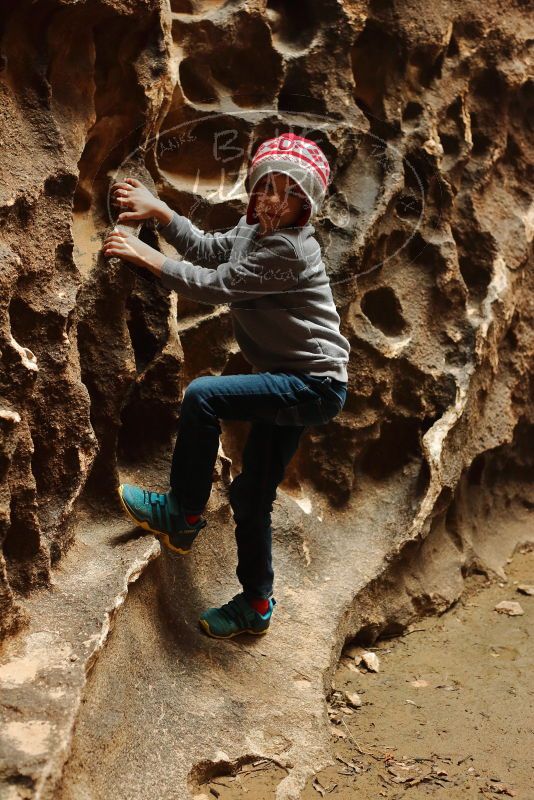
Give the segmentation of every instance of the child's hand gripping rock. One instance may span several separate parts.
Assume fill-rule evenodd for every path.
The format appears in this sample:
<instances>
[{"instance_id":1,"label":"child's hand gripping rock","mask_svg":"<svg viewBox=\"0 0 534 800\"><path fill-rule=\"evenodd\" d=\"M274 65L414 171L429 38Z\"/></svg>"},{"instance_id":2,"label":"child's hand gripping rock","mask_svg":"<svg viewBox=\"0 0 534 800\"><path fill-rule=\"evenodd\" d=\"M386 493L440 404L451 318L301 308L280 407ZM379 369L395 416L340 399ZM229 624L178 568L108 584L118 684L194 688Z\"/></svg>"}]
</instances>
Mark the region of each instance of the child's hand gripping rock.
<instances>
[{"instance_id":1,"label":"child's hand gripping rock","mask_svg":"<svg viewBox=\"0 0 534 800\"><path fill-rule=\"evenodd\" d=\"M149 270L159 276L161 267L165 259L164 255L129 232L115 228L114 230L107 234L103 247L103 252L105 256L117 257Z\"/></svg>"},{"instance_id":2,"label":"child's hand gripping rock","mask_svg":"<svg viewBox=\"0 0 534 800\"><path fill-rule=\"evenodd\" d=\"M117 221L122 223L130 221L141 220L155 217L164 224L170 222L173 212L165 203L155 196L136 178L127 178L112 185L111 190L113 197L112 203L118 208L129 209L119 214Z\"/></svg>"},{"instance_id":3,"label":"child's hand gripping rock","mask_svg":"<svg viewBox=\"0 0 534 800\"><path fill-rule=\"evenodd\" d=\"M129 209L118 216L117 222L124 223L155 217L164 224L170 222L173 212L165 203L153 195L148 188L135 178L127 178L112 185L111 190L113 197L112 204L117 207ZM103 247L103 254L108 257L118 257L130 263L149 270L158 276L165 256L138 238L129 231L121 230L116 227L105 236Z\"/></svg>"}]
</instances>

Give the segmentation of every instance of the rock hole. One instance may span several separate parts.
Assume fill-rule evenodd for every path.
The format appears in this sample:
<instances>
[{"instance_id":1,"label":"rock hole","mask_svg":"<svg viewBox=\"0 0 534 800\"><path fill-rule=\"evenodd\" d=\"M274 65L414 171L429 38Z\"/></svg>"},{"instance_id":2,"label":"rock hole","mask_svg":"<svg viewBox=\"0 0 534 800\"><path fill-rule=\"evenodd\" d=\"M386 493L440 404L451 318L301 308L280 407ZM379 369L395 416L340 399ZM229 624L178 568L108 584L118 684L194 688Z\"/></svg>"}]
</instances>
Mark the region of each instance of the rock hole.
<instances>
[{"instance_id":1,"label":"rock hole","mask_svg":"<svg viewBox=\"0 0 534 800\"><path fill-rule=\"evenodd\" d=\"M467 471L467 484L480 486L482 482L482 477L485 465L485 458L484 454L479 454L474 458Z\"/></svg>"},{"instance_id":2,"label":"rock hole","mask_svg":"<svg viewBox=\"0 0 534 800\"><path fill-rule=\"evenodd\" d=\"M145 296L132 290L126 302L127 316L126 320L133 348L137 372L140 373L145 369L155 356L160 346L160 342L155 330L151 329L150 325L147 318L147 305ZM162 299L165 299L162 292Z\"/></svg>"},{"instance_id":3,"label":"rock hole","mask_svg":"<svg viewBox=\"0 0 534 800\"><path fill-rule=\"evenodd\" d=\"M412 218L419 218L422 214L423 209L422 205L421 198L411 193L401 193L398 197L395 204L395 211L399 217L403 219Z\"/></svg>"},{"instance_id":4,"label":"rock hole","mask_svg":"<svg viewBox=\"0 0 534 800\"><path fill-rule=\"evenodd\" d=\"M171 11L174 13L187 13L191 14L194 10L192 0L170 0Z\"/></svg>"},{"instance_id":5,"label":"rock hole","mask_svg":"<svg viewBox=\"0 0 534 800\"><path fill-rule=\"evenodd\" d=\"M10 299L8 311L9 321L9 327L12 334L17 343L25 348L24 342L28 339L28 334L34 330L38 322L37 317L29 306L20 298L15 296Z\"/></svg>"},{"instance_id":6,"label":"rock hole","mask_svg":"<svg viewBox=\"0 0 534 800\"><path fill-rule=\"evenodd\" d=\"M464 230L452 227L452 233L457 245L459 268L470 297L475 300L480 300L484 298L493 273L493 265L496 255L496 247L493 235L489 232L477 230L472 230L468 237Z\"/></svg>"},{"instance_id":7,"label":"rock hole","mask_svg":"<svg viewBox=\"0 0 534 800\"><path fill-rule=\"evenodd\" d=\"M418 420L401 417L396 417L383 423L382 422L379 439L370 443L361 460L361 470L375 480L381 480L388 477L410 462L414 458L421 455L419 437L419 427Z\"/></svg>"},{"instance_id":8,"label":"rock hole","mask_svg":"<svg viewBox=\"0 0 534 800\"><path fill-rule=\"evenodd\" d=\"M473 141L472 152L471 150L473 156L483 156L488 153L492 141L487 135L482 132L472 128L472 143Z\"/></svg>"},{"instance_id":9,"label":"rock hole","mask_svg":"<svg viewBox=\"0 0 534 800\"><path fill-rule=\"evenodd\" d=\"M395 336L401 334L406 327L406 323L402 314L402 309L399 301L393 290L389 287L381 287L367 292L362 299L361 306L363 312L375 327L379 328L384 333L389 336Z\"/></svg>"},{"instance_id":10,"label":"rock hole","mask_svg":"<svg viewBox=\"0 0 534 800\"><path fill-rule=\"evenodd\" d=\"M523 84L519 89L511 93L509 97L509 128L513 125L514 129L518 131L522 129L531 129L534 110L534 80L530 79ZM511 137L511 133L507 134ZM518 147L518 143L514 144Z\"/></svg>"},{"instance_id":11,"label":"rock hole","mask_svg":"<svg viewBox=\"0 0 534 800\"><path fill-rule=\"evenodd\" d=\"M327 112L326 98L324 96L318 96L317 92L310 86L310 78L308 74L302 71L297 64L292 69L288 71L284 84L279 94L278 105L278 110L297 113L324 114Z\"/></svg>"},{"instance_id":12,"label":"rock hole","mask_svg":"<svg viewBox=\"0 0 534 800\"><path fill-rule=\"evenodd\" d=\"M431 475L429 466L426 460L423 460L415 483L414 495L416 499L422 498L427 491L430 484L430 479Z\"/></svg>"},{"instance_id":13,"label":"rock hole","mask_svg":"<svg viewBox=\"0 0 534 800\"><path fill-rule=\"evenodd\" d=\"M370 4L370 8L374 15L378 15L392 9L395 4L395 0L371 0Z\"/></svg>"},{"instance_id":14,"label":"rock hole","mask_svg":"<svg viewBox=\"0 0 534 800\"><path fill-rule=\"evenodd\" d=\"M474 40L482 39L484 35L484 29L482 21L473 18L471 19L462 19L455 22L453 26L453 36L456 36L458 39L463 38Z\"/></svg>"},{"instance_id":15,"label":"rock hole","mask_svg":"<svg viewBox=\"0 0 534 800\"><path fill-rule=\"evenodd\" d=\"M387 236L381 234L379 241L380 246L383 246L385 254L388 258L396 254L399 250L403 248L408 239L409 235L405 230L401 230L395 229ZM383 241L381 241L382 235L383 237Z\"/></svg>"},{"instance_id":16,"label":"rock hole","mask_svg":"<svg viewBox=\"0 0 534 800\"><path fill-rule=\"evenodd\" d=\"M377 638L380 640L395 638L403 634L407 627L401 623L397 621L391 621L385 625L380 634Z\"/></svg>"},{"instance_id":17,"label":"rock hole","mask_svg":"<svg viewBox=\"0 0 534 800\"><path fill-rule=\"evenodd\" d=\"M194 103L213 103L218 101L218 95L211 83L211 73L208 65L194 58L190 57L185 59L180 63L179 70L180 83L185 96L189 100Z\"/></svg>"},{"instance_id":18,"label":"rock hole","mask_svg":"<svg viewBox=\"0 0 534 800\"><path fill-rule=\"evenodd\" d=\"M423 112L423 106L419 103L414 101L410 101L405 107L402 114L402 119L405 121L409 121L417 119Z\"/></svg>"},{"instance_id":19,"label":"rock hole","mask_svg":"<svg viewBox=\"0 0 534 800\"><path fill-rule=\"evenodd\" d=\"M138 280L129 294L126 305L126 321L133 349L138 380L131 385L129 394L121 412L121 424L118 435L118 452L121 459L131 461L157 452L160 447L168 443L176 428L178 387L181 373L176 354L164 352L169 335L168 322L170 303L168 291L158 282L147 282ZM155 247L155 237L151 229L141 228L140 239Z\"/></svg>"},{"instance_id":20,"label":"rock hole","mask_svg":"<svg viewBox=\"0 0 534 800\"><path fill-rule=\"evenodd\" d=\"M407 248L410 259L415 263L420 265L423 268L427 268L435 275L446 270L446 261L438 246L425 241L419 233L416 233L410 240Z\"/></svg>"},{"instance_id":21,"label":"rock hole","mask_svg":"<svg viewBox=\"0 0 534 800\"><path fill-rule=\"evenodd\" d=\"M429 162L427 154L422 151L411 151L403 159L404 182L406 187L414 190L418 194L424 194L428 191L429 181L429 174L432 169L432 165Z\"/></svg>"},{"instance_id":22,"label":"rock hole","mask_svg":"<svg viewBox=\"0 0 534 800\"><path fill-rule=\"evenodd\" d=\"M458 543L459 549L463 549L462 539L458 534L458 509L457 504L453 498L446 510L445 517L445 526L449 533L453 534L455 541Z\"/></svg>"},{"instance_id":23,"label":"rock hole","mask_svg":"<svg viewBox=\"0 0 534 800\"><path fill-rule=\"evenodd\" d=\"M27 500L23 500L13 494L10 500L10 522L3 544L3 551L9 576L9 583L13 589L25 594L37 586L44 585L48 582L48 571L41 562L42 558L40 539L40 532L35 511Z\"/></svg>"},{"instance_id":24,"label":"rock hole","mask_svg":"<svg viewBox=\"0 0 534 800\"><path fill-rule=\"evenodd\" d=\"M90 210L92 202L92 195L82 184L78 183L74 194L73 203L73 209L74 213L83 213Z\"/></svg>"},{"instance_id":25,"label":"rock hole","mask_svg":"<svg viewBox=\"0 0 534 800\"><path fill-rule=\"evenodd\" d=\"M50 176L45 180L44 187L44 193L49 196L66 197L71 197L75 189L77 181L76 176L70 173L60 173Z\"/></svg>"},{"instance_id":26,"label":"rock hole","mask_svg":"<svg viewBox=\"0 0 534 800\"><path fill-rule=\"evenodd\" d=\"M288 48L293 49L303 49L309 46L315 35L318 26L316 9L314 3L307 3L304 15L300 5L289 0L268 0L266 12L275 43L282 49Z\"/></svg>"},{"instance_id":27,"label":"rock hole","mask_svg":"<svg viewBox=\"0 0 534 800\"><path fill-rule=\"evenodd\" d=\"M507 330L504 337L505 341L509 344L512 349L515 349L518 345L518 340L515 329L518 320L518 316L515 311L512 319L512 323Z\"/></svg>"},{"instance_id":28,"label":"rock hole","mask_svg":"<svg viewBox=\"0 0 534 800\"><path fill-rule=\"evenodd\" d=\"M455 36L452 34L447 47L446 54L447 58L454 58L459 55L459 51L458 42Z\"/></svg>"},{"instance_id":29,"label":"rock hole","mask_svg":"<svg viewBox=\"0 0 534 800\"><path fill-rule=\"evenodd\" d=\"M523 157L523 153L520 147L510 132L508 131L505 151L502 157L502 162L508 164L515 166L519 160Z\"/></svg>"},{"instance_id":30,"label":"rock hole","mask_svg":"<svg viewBox=\"0 0 534 800\"><path fill-rule=\"evenodd\" d=\"M204 14L223 6L226 4L226 0L170 0L171 10L173 13L184 14Z\"/></svg>"},{"instance_id":31,"label":"rock hole","mask_svg":"<svg viewBox=\"0 0 534 800\"><path fill-rule=\"evenodd\" d=\"M476 261L476 256L463 255L459 259L460 272L469 291L472 296L477 299L483 299L486 294L488 286L491 280L491 274L485 264Z\"/></svg>"},{"instance_id":32,"label":"rock hole","mask_svg":"<svg viewBox=\"0 0 534 800\"><path fill-rule=\"evenodd\" d=\"M440 131L439 136L443 149L445 155L458 156L460 149L460 144L458 136L448 134Z\"/></svg>"},{"instance_id":33,"label":"rock hole","mask_svg":"<svg viewBox=\"0 0 534 800\"><path fill-rule=\"evenodd\" d=\"M500 139L502 128L505 123L503 116L503 111L505 107L506 89L505 82L496 68L492 67L479 72L470 82L470 87L472 91L471 105L474 109L470 113L471 127L473 144L472 151L473 156L484 156L489 150L493 142Z\"/></svg>"},{"instance_id":34,"label":"rock hole","mask_svg":"<svg viewBox=\"0 0 534 800\"><path fill-rule=\"evenodd\" d=\"M384 404L382 398L382 390L380 385L374 387L372 392L367 401L369 406L372 408L379 409L383 408Z\"/></svg>"},{"instance_id":35,"label":"rock hole","mask_svg":"<svg viewBox=\"0 0 534 800\"><path fill-rule=\"evenodd\" d=\"M117 455L120 466L136 464L148 460L168 459L169 443L175 438L178 422L178 410L176 402L180 388L180 364L175 357L170 356L157 359L149 365L142 381L135 383L132 387L126 403L120 414L120 426L118 434ZM169 373L173 377L169 381Z\"/></svg>"},{"instance_id":36,"label":"rock hole","mask_svg":"<svg viewBox=\"0 0 534 800\"><path fill-rule=\"evenodd\" d=\"M462 98L458 95L448 106L446 110L446 117L454 122L458 123L461 117L462 111Z\"/></svg>"},{"instance_id":37,"label":"rock hole","mask_svg":"<svg viewBox=\"0 0 534 800\"><path fill-rule=\"evenodd\" d=\"M484 70L474 77L471 83L471 87L474 93L479 97L493 104L497 102L505 94L506 90L503 78L496 68L490 68Z\"/></svg>"},{"instance_id":38,"label":"rock hole","mask_svg":"<svg viewBox=\"0 0 534 800\"><path fill-rule=\"evenodd\" d=\"M421 46L412 52L409 61L409 66L416 69L418 73L420 84L426 88L430 87L433 81L441 77L441 73L445 52L437 53L435 47Z\"/></svg>"},{"instance_id":39,"label":"rock hole","mask_svg":"<svg viewBox=\"0 0 534 800\"><path fill-rule=\"evenodd\" d=\"M376 642L382 629L378 624L367 624L362 626L356 635L346 645L346 647L351 646L357 646L370 647Z\"/></svg>"},{"instance_id":40,"label":"rock hole","mask_svg":"<svg viewBox=\"0 0 534 800\"><path fill-rule=\"evenodd\" d=\"M248 755L239 758L232 762L228 761L204 761L194 766L190 773L188 781L190 790L194 795L207 790L208 796L218 797L224 784L216 781L226 778L232 780L247 775L247 786L250 791L256 770L262 779L261 790L262 796L274 796L277 784L288 775L288 769L282 766L271 759ZM234 784L236 789L241 784ZM213 787L209 786L213 781Z\"/></svg>"},{"instance_id":41,"label":"rock hole","mask_svg":"<svg viewBox=\"0 0 534 800\"><path fill-rule=\"evenodd\" d=\"M424 409L421 396L422 388L416 381L405 376L403 376L394 382L392 390L392 398L396 406L403 406L405 409L417 414L423 413Z\"/></svg>"},{"instance_id":42,"label":"rock hole","mask_svg":"<svg viewBox=\"0 0 534 800\"><path fill-rule=\"evenodd\" d=\"M453 499L453 493L451 487L444 485L441 489L435 502L432 511L432 516L437 516L442 514L447 511Z\"/></svg>"},{"instance_id":43,"label":"rock hole","mask_svg":"<svg viewBox=\"0 0 534 800\"><path fill-rule=\"evenodd\" d=\"M399 70L402 62L398 38L391 36L375 19L368 19L362 32L356 41L351 51L351 63L355 86L354 93L354 99L363 111L375 115L379 114L389 81L393 81Z\"/></svg>"},{"instance_id":44,"label":"rock hole","mask_svg":"<svg viewBox=\"0 0 534 800\"><path fill-rule=\"evenodd\" d=\"M166 132L160 139L158 145L158 165L175 187L184 192L193 192L198 195L233 187L247 149L248 139L245 122L237 119L219 115L196 122L182 119L178 125L176 114L171 111L162 127Z\"/></svg>"},{"instance_id":45,"label":"rock hole","mask_svg":"<svg viewBox=\"0 0 534 800\"><path fill-rule=\"evenodd\" d=\"M283 77L283 56L272 46L271 33L264 20L259 17L244 16L238 19L238 29L235 34L236 40L241 46L235 44L219 46L214 52L210 51L210 68L215 81L228 89L233 102L242 108L256 107L261 104L274 102ZM232 117L235 128L236 119Z\"/></svg>"}]
</instances>

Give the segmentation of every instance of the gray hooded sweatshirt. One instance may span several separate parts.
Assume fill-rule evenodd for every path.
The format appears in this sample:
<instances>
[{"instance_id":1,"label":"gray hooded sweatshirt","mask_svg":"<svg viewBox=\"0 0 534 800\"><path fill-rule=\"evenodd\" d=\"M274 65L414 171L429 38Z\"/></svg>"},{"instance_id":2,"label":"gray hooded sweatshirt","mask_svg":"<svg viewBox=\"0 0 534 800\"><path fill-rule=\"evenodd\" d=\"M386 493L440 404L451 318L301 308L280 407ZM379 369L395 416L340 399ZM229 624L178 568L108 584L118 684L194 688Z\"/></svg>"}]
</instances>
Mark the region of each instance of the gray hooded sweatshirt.
<instances>
[{"instance_id":1,"label":"gray hooded sweatshirt","mask_svg":"<svg viewBox=\"0 0 534 800\"><path fill-rule=\"evenodd\" d=\"M171 220L166 226L159 223L155 226L163 237L183 255L183 260L165 259L162 266L161 280L165 286L195 301L212 305L227 304L231 312L235 337L243 355L256 371L298 371L314 375L329 376L341 382L348 382L347 366L351 344L340 332L340 319L333 298L320 247L314 235L314 225L284 227L260 236L258 224L248 224L243 214L236 226L227 232L206 233L198 228L186 217L174 212Z\"/></svg>"}]
</instances>

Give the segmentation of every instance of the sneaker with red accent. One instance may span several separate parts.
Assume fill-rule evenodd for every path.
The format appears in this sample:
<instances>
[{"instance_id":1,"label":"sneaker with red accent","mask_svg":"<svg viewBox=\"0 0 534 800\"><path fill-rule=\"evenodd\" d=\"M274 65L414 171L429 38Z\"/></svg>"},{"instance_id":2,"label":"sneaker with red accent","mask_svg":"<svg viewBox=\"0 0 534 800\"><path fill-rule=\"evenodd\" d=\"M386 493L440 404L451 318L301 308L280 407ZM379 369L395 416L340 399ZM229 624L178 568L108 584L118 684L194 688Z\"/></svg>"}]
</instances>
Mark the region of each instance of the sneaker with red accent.
<instances>
[{"instance_id":1,"label":"sneaker with red accent","mask_svg":"<svg viewBox=\"0 0 534 800\"><path fill-rule=\"evenodd\" d=\"M188 523L180 503L174 496L171 489L168 493L160 493L129 484L120 484L118 491L123 508L138 526L156 535L167 549L175 553L185 554L189 552L194 540L202 528L206 526L207 522L203 517L193 524Z\"/></svg>"},{"instance_id":2,"label":"sneaker with red accent","mask_svg":"<svg viewBox=\"0 0 534 800\"><path fill-rule=\"evenodd\" d=\"M255 610L246 598L243 592L237 594L228 602L217 608L215 607L209 608L201 614L199 621L201 628L210 636L216 638L229 638L242 633L249 633L259 635L265 634L269 628L270 620L277 601L273 598L269 598L269 606L266 613L262 614Z\"/></svg>"}]
</instances>

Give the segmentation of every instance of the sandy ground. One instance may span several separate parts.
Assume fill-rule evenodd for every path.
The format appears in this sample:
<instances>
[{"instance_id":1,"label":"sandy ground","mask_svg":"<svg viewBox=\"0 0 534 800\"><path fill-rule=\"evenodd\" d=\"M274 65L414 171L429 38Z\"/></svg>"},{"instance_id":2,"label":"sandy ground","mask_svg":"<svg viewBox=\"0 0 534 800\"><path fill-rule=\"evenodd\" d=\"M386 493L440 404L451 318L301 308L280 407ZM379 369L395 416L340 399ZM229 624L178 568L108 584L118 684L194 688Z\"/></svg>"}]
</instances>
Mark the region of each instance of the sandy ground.
<instances>
[{"instance_id":1,"label":"sandy ground","mask_svg":"<svg viewBox=\"0 0 534 800\"><path fill-rule=\"evenodd\" d=\"M334 681L335 690L329 706L332 723L332 756L336 763L311 778L302 795L302 800L361 798L365 800L438 797L449 800L515 797L524 800L534 800L534 639L531 634L534 621L534 597L520 592L517 587L534 584L534 545L522 545L506 565L507 582L475 574L466 578L465 591L456 604L441 616L425 618L399 637L379 641L366 650L376 653L380 663L379 672L371 672L352 657L342 656ZM219 776L201 788L201 796L223 800L273 800L276 786L285 771L260 760L244 766L235 776ZM519 602L524 614L513 616L493 610L503 600ZM359 695L362 705L354 708L346 702L345 692Z\"/></svg>"}]
</instances>

